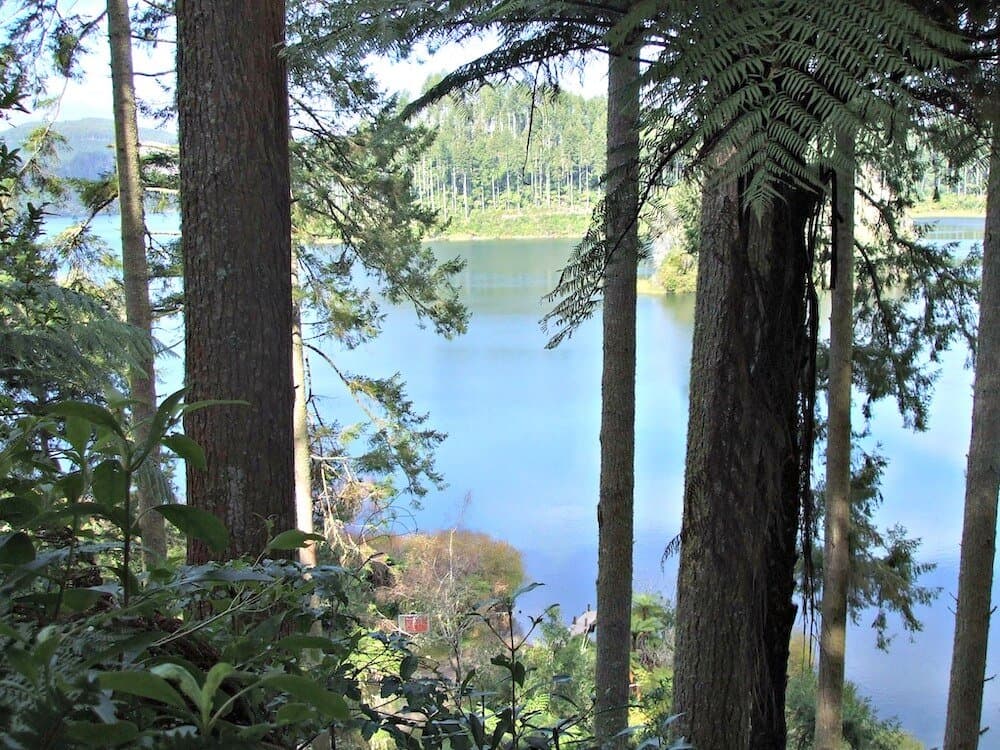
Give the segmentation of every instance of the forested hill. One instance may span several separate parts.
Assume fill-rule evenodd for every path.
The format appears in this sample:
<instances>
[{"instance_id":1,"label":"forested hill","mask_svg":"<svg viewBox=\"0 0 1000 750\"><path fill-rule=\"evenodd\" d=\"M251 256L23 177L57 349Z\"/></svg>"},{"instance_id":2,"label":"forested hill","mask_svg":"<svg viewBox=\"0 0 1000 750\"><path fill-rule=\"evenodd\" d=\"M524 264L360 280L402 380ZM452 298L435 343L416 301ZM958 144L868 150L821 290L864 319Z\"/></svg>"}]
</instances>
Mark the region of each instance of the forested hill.
<instances>
[{"instance_id":1,"label":"forested hill","mask_svg":"<svg viewBox=\"0 0 1000 750\"><path fill-rule=\"evenodd\" d=\"M98 118L86 118L55 123L53 130L65 140L59 151L59 161L53 168L59 177L93 179L114 168L114 124L112 119ZM13 147L20 147L33 131L46 124L41 122L31 122L0 133L0 140ZM168 130L140 128L140 140L147 143L176 143L176 134Z\"/></svg>"},{"instance_id":2,"label":"forested hill","mask_svg":"<svg viewBox=\"0 0 1000 750\"><path fill-rule=\"evenodd\" d=\"M505 213L523 210L587 213L594 199L604 164L604 135L607 101L601 97L590 99L567 93L554 97L533 96L529 86L510 84L480 89L461 98L447 100L421 113L419 120L439 133L429 150L414 167L414 185L422 201L456 220L468 219L472 212L494 209Z\"/></svg>"}]
</instances>

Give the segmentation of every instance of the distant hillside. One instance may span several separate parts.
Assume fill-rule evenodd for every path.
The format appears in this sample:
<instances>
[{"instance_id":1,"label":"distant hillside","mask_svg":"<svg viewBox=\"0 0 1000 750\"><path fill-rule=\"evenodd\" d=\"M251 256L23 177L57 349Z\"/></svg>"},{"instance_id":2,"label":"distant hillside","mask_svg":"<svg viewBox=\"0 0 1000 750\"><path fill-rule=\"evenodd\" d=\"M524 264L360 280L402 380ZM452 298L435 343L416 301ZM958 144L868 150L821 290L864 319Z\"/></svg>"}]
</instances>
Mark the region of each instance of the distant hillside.
<instances>
[{"instance_id":1,"label":"distant hillside","mask_svg":"<svg viewBox=\"0 0 1000 750\"><path fill-rule=\"evenodd\" d=\"M93 179L114 168L114 125L112 119L98 118L86 118L78 120L59 122L53 126L53 130L65 138L66 142L60 152L60 160L54 171L61 177ZM32 131L44 125L41 121L25 124L0 133L0 140L14 147L20 146ZM140 141L176 144L176 133L164 130L142 128L140 132Z\"/></svg>"}]
</instances>

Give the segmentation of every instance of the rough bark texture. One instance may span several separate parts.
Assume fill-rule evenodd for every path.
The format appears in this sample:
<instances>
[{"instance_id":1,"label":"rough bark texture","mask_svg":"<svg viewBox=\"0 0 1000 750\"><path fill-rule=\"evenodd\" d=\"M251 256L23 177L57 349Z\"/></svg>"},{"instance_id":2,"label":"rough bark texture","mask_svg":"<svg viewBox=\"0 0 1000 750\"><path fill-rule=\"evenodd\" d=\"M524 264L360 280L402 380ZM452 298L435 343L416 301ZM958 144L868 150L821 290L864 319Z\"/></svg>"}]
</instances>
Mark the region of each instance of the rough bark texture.
<instances>
[{"instance_id":1,"label":"rough bark texture","mask_svg":"<svg viewBox=\"0 0 1000 750\"><path fill-rule=\"evenodd\" d=\"M795 613L792 596L799 500L799 397L807 346L805 305L808 262L804 229L814 198L789 189L758 218L742 209L738 186L726 183L707 190L703 200L693 351L681 553L678 587L674 711L681 714L680 731L700 750L739 750L750 747L784 747L784 698L789 636Z\"/></svg>"},{"instance_id":2,"label":"rough bark texture","mask_svg":"<svg viewBox=\"0 0 1000 750\"><path fill-rule=\"evenodd\" d=\"M292 352L293 382L295 390L293 408L295 492L295 504L296 528L307 533L314 533L311 459L307 407L308 386L306 378L305 355L302 336L301 306L297 301L293 307ZM315 544L311 544L298 550L299 561L304 565L313 566L317 565L317 556ZM292 289L296 289L298 284L297 262L293 261Z\"/></svg>"},{"instance_id":3,"label":"rough bark texture","mask_svg":"<svg viewBox=\"0 0 1000 750\"><path fill-rule=\"evenodd\" d=\"M1000 117L993 124L984 247L971 437L969 454L955 631L945 735L944 750L972 750L978 747L991 607L991 595L996 538L998 491L1000 487Z\"/></svg>"},{"instance_id":4,"label":"rough bark texture","mask_svg":"<svg viewBox=\"0 0 1000 750\"><path fill-rule=\"evenodd\" d=\"M600 743L608 743L628 725L632 579L635 407L636 315L638 172L639 65L637 44L627 42L610 56L607 137L608 198L605 222L606 237L612 256L605 273L603 317L603 347L600 492L598 511L599 542L598 551L595 735ZM612 744L623 747L627 740L618 737Z\"/></svg>"},{"instance_id":5,"label":"rough bark texture","mask_svg":"<svg viewBox=\"0 0 1000 750\"><path fill-rule=\"evenodd\" d=\"M848 134L838 134L838 151L841 159L850 163L852 168L838 171L834 219L835 225L836 275L833 279L830 331L825 517L822 614L815 736L814 743L816 750L839 750L842 742L842 704L846 642L847 599L850 562L849 547L851 460L851 406L854 287L853 263L854 251L854 142Z\"/></svg>"},{"instance_id":6,"label":"rough bark texture","mask_svg":"<svg viewBox=\"0 0 1000 750\"><path fill-rule=\"evenodd\" d=\"M219 515L231 533L231 544L222 557L260 554L269 536L268 523L276 532L294 527L293 395L290 333L292 329L290 212L286 67L279 56L284 39L284 1L244 3L240 0L179 0L176 7L178 31L178 92L182 228L185 275L186 345L186 382L189 400L239 399L250 405L214 406L188 414L184 430L205 449L208 471L187 470L188 503ZM214 556L206 546L194 540L188 546L189 562L200 563Z\"/></svg>"},{"instance_id":7,"label":"rough bark texture","mask_svg":"<svg viewBox=\"0 0 1000 750\"><path fill-rule=\"evenodd\" d=\"M145 242L145 224L140 169L138 132L132 58L130 18L127 0L108 0L107 7L113 94L117 168L122 241L126 322L150 336L152 323L148 287L149 279ZM136 439L143 440L148 433L148 421L156 410L155 368L153 352L151 347L149 355L128 372ZM157 513L147 513L148 509L161 501L140 485L138 492L139 529L141 533L146 564L150 565L166 557L166 541L164 519ZM151 453L148 460L155 462L160 454L158 450Z\"/></svg>"}]
</instances>

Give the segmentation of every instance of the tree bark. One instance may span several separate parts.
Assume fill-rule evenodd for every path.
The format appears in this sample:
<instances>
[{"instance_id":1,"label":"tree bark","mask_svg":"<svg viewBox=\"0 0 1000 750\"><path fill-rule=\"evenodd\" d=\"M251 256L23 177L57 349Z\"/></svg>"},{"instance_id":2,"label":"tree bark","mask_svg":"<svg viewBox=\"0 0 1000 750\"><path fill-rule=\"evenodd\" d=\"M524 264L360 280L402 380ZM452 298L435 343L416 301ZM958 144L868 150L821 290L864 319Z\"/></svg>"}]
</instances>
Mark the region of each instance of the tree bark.
<instances>
[{"instance_id":1,"label":"tree bark","mask_svg":"<svg viewBox=\"0 0 1000 750\"><path fill-rule=\"evenodd\" d=\"M152 341L152 321L149 296L149 277L145 241L145 224L140 169L139 143L132 58L130 18L127 0L108 0L107 8L116 144L116 160L121 228L126 320L128 324L140 330ZM136 440L143 441L148 434L148 424L156 409L155 362L151 345L148 353L128 374L135 434ZM139 528L143 544L143 557L147 566L163 560L167 553L164 519L157 513L147 512L161 500L152 495L150 489L139 484L138 493ZM147 460L158 462L159 449L152 451Z\"/></svg>"},{"instance_id":2,"label":"tree bark","mask_svg":"<svg viewBox=\"0 0 1000 750\"><path fill-rule=\"evenodd\" d=\"M313 504L311 468L311 455L308 424L307 401L307 391L308 387L305 365L305 353L302 335L301 305L297 300L293 308L292 351L293 382L294 386L293 422L296 528L307 533L314 533ZM318 563L315 543L311 542L306 546L298 549L299 560L303 565L314 566ZM298 285L297 261L293 259L293 271L292 284L293 294Z\"/></svg>"},{"instance_id":3,"label":"tree bark","mask_svg":"<svg viewBox=\"0 0 1000 750\"><path fill-rule=\"evenodd\" d=\"M796 610L791 601L799 504L799 401L809 338L806 334L806 282L809 266L804 229L815 199L812 194L787 188L759 217L743 209L737 184L713 185L704 195L695 318L680 564L678 586L674 692L674 712L680 714L678 730L700 750L739 750L750 747L784 747L784 698L789 636Z\"/></svg>"},{"instance_id":4,"label":"tree bark","mask_svg":"<svg viewBox=\"0 0 1000 750\"><path fill-rule=\"evenodd\" d=\"M178 31L178 91L182 234L185 281L186 341L186 377L189 400L230 399L246 401L248 405L215 405L186 414L185 430L206 452L208 471L187 468L187 503L217 514L230 530L230 544L222 558L261 554L271 533L294 527L293 395L290 334L292 330L289 141L286 70L280 54L284 39L285 2L248 3L237 0L178 0L176 7ZM215 556L202 542L189 539L188 560L196 565Z\"/></svg>"},{"instance_id":5,"label":"tree bark","mask_svg":"<svg viewBox=\"0 0 1000 750\"><path fill-rule=\"evenodd\" d=\"M839 750L842 742L842 706L846 641L847 600L850 568L849 533L851 506L851 402L853 338L854 277L853 271L855 162L853 136L839 132L837 139L838 156L851 167L838 170L834 211L835 263L836 275L832 280L832 302L830 330L825 516L822 610L815 736L814 743L816 750Z\"/></svg>"},{"instance_id":6,"label":"tree bark","mask_svg":"<svg viewBox=\"0 0 1000 750\"><path fill-rule=\"evenodd\" d=\"M996 541L997 507L1000 484L1000 116L993 119L987 196L987 211L983 250L983 263L970 447L969 453L955 630L944 746L945 750L973 750L979 743L987 648L991 610L991 594Z\"/></svg>"},{"instance_id":7,"label":"tree bark","mask_svg":"<svg viewBox=\"0 0 1000 750\"><path fill-rule=\"evenodd\" d=\"M635 413L636 293L639 242L637 226L638 192L639 42L629 40L611 52L609 60L607 139L607 167L608 175L605 223L605 237L610 258L604 277L602 401L600 438L601 456L598 521L599 536L598 549L595 735L599 743L625 748L625 738L615 736L627 727L628 719L631 630Z\"/></svg>"}]
</instances>

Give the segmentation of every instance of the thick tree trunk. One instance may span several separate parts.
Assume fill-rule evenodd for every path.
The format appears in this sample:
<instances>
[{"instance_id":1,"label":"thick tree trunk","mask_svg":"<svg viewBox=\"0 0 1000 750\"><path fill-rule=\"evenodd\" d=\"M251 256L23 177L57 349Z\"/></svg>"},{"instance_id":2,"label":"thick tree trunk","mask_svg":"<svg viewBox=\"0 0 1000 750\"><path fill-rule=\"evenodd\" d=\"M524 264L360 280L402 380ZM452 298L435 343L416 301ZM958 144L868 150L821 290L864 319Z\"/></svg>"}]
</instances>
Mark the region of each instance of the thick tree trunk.
<instances>
[{"instance_id":1,"label":"thick tree trunk","mask_svg":"<svg viewBox=\"0 0 1000 750\"><path fill-rule=\"evenodd\" d=\"M609 59L609 99L607 129L608 196L605 223L606 239L611 256L605 274L603 316L603 349L600 481L598 515L599 539L598 555L595 734L599 742L625 747L625 739L612 739L628 725L632 574L635 410L636 296L638 254L637 212L638 208L638 186L639 44L632 42L615 49Z\"/></svg>"},{"instance_id":2,"label":"thick tree trunk","mask_svg":"<svg viewBox=\"0 0 1000 750\"><path fill-rule=\"evenodd\" d=\"M679 729L699 750L741 750L747 747L784 747L784 697L789 635L796 610L791 600L799 503L799 399L808 342L805 322L808 261L803 231L813 206L814 196L787 189L759 218L742 209L739 189L732 183L714 186L704 196L695 319L681 551L678 585L674 712L681 714Z\"/></svg>"},{"instance_id":3,"label":"thick tree trunk","mask_svg":"<svg viewBox=\"0 0 1000 750\"><path fill-rule=\"evenodd\" d=\"M815 750L839 750L842 742L842 703L846 641L847 599L850 567L849 534L851 507L851 404L854 302L854 142L849 134L839 133L837 155L851 167L838 171L834 218L836 275L832 279L832 305L830 323L827 450L826 459L825 539L824 543L822 613L816 717Z\"/></svg>"},{"instance_id":4,"label":"thick tree trunk","mask_svg":"<svg viewBox=\"0 0 1000 750\"><path fill-rule=\"evenodd\" d=\"M181 213L185 272L186 376L189 400L238 399L249 405L211 406L186 415L185 432L205 449L208 471L187 470L187 503L219 515L232 537L224 558L260 554L271 532L294 528L293 397L290 332L292 328L291 265L287 87L285 67L280 55L284 37L284 2L248 3L237 0L178 0L178 99L180 138ZM200 564L213 555L201 542L189 541L188 561Z\"/></svg>"},{"instance_id":5,"label":"thick tree trunk","mask_svg":"<svg viewBox=\"0 0 1000 750\"><path fill-rule=\"evenodd\" d=\"M950 681L944 750L972 750L978 747L991 607L991 594L996 537L998 490L1000 486L1000 117L993 122L984 245L971 438L969 452L954 645Z\"/></svg>"},{"instance_id":6,"label":"thick tree trunk","mask_svg":"<svg viewBox=\"0 0 1000 750\"><path fill-rule=\"evenodd\" d=\"M116 144L116 161L121 225L126 321L152 339L152 322L149 297L149 279L145 242L145 225L140 171L139 144L132 58L130 18L127 0L108 0L107 6ZM129 371L129 382L136 439L143 440L148 433L148 423L156 409L155 365L153 351L150 346L149 355ZM138 494L139 527L147 566L165 558L167 552L164 519L157 513L146 512L161 500L153 496L148 487L139 486ZM158 450L151 453L148 460L157 462L159 454Z\"/></svg>"}]
</instances>

